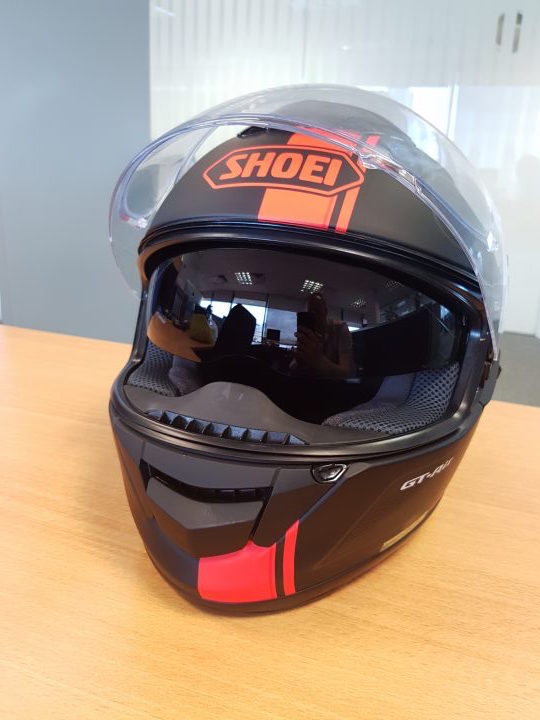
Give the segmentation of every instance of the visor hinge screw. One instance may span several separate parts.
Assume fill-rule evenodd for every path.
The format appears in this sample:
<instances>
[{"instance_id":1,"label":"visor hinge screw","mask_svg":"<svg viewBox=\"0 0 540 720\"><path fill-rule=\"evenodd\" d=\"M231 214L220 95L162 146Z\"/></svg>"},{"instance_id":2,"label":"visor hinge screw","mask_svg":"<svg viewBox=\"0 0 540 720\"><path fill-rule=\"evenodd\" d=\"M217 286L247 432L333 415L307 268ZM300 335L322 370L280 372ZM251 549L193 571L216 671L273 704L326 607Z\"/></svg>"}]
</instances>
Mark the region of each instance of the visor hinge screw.
<instances>
[{"instance_id":1,"label":"visor hinge screw","mask_svg":"<svg viewBox=\"0 0 540 720\"><path fill-rule=\"evenodd\" d=\"M326 464L312 467L312 474L315 480L320 483L334 483L340 478L347 469L347 465L340 463L335 464Z\"/></svg>"}]
</instances>

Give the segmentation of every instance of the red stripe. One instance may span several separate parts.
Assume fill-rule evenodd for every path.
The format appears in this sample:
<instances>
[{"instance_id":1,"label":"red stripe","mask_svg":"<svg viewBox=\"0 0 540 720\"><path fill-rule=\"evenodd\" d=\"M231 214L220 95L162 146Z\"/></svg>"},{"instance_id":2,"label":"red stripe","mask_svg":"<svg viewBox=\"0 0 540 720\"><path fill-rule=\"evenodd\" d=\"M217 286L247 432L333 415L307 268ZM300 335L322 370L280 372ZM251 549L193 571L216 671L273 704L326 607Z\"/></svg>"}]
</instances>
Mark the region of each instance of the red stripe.
<instances>
[{"instance_id":1,"label":"red stripe","mask_svg":"<svg viewBox=\"0 0 540 720\"><path fill-rule=\"evenodd\" d=\"M379 135L371 135L366 138L366 143L371 146L375 146L378 144L380 137Z\"/></svg>"},{"instance_id":2,"label":"red stripe","mask_svg":"<svg viewBox=\"0 0 540 720\"><path fill-rule=\"evenodd\" d=\"M276 543L269 547L258 546L253 541L250 541L240 550L222 555L201 558L199 561L197 586L200 596L205 599L220 602L241 603L275 599L277 596L275 578L275 563Z\"/></svg>"},{"instance_id":3,"label":"red stripe","mask_svg":"<svg viewBox=\"0 0 540 720\"><path fill-rule=\"evenodd\" d=\"M345 233L348 229L352 215L359 194L360 186L347 191L337 220L335 230L339 233ZM371 135L366 138L366 143L374 147L378 142L380 136L376 135ZM357 162L360 168L361 167L364 175L366 171L359 157ZM360 139L361 135L357 134Z\"/></svg>"},{"instance_id":4,"label":"red stripe","mask_svg":"<svg viewBox=\"0 0 540 720\"><path fill-rule=\"evenodd\" d=\"M258 221L286 223L318 228L326 230L329 228L336 204L342 202L335 229L340 233L347 232L358 195L359 186L344 192L340 192L332 196L323 196L293 188L266 188L258 212ZM327 148L335 151L335 146L330 142L297 133L293 133L287 141L287 145L319 148L323 150ZM370 135L365 142L375 146L379 139L379 135ZM357 163L362 171L362 183L365 170L359 159ZM328 131L327 135L331 140L334 135ZM347 151L347 155L353 155Z\"/></svg>"},{"instance_id":5,"label":"red stripe","mask_svg":"<svg viewBox=\"0 0 540 720\"><path fill-rule=\"evenodd\" d=\"M291 223L324 229L328 229L331 216L338 196L323 197L298 190L268 188L264 193L258 213L258 220L263 221ZM287 141L287 145L311 146L322 149L326 148L336 150L333 145L322 140L294 132Z\"/></svg>"},{"instance_id":6,"label":"red stripe","mask_svg":"<svg viewBox=\"0 0 540 720\"><path fill-rule=\"evenodd\" d=\"M327 142L315 137L298 133L293 133L287 141L287 145L311 146L315 148L323 149L336 150L336 145L331 142ZM323 133L328 135L328 137L332 137L330 133Z\"/></svg>"},{"instance_id":7,"label":"red stripe","mask_svg":"<svg viewBox=\"0 0 540 720\"><path fill-rule=\"evenodd\" d=\"M296 224L324 229L328 229L329 224L336 201L336 196L325 197L306 192L291 190L270 188L265 191L258 213L258 220L263 221L270 221Z\"/></svg>"},{"instance_id":8,"label":"red stripe","mask_svg":"<svg viewBox=\"0 0 540 720\"><path fill-rule=\"evenodd\" d=\"M335 230L339 233L344 233L347 231L358 195L359 191L359 187L350 189L346 193L343 202L336 224Z\"/></svg>"},{"instance_id":9,"label":"red stripe","mask_svg":"<svg viewBox=\"0 0 540 720\"><path fill-rule=\"evenodd\" d=\"M285 535L283 559L283 583L285 595L290 595L296 593L295 584L295 552L299 521L298 519L287 531Z\"/></svg>"}]
</instances>

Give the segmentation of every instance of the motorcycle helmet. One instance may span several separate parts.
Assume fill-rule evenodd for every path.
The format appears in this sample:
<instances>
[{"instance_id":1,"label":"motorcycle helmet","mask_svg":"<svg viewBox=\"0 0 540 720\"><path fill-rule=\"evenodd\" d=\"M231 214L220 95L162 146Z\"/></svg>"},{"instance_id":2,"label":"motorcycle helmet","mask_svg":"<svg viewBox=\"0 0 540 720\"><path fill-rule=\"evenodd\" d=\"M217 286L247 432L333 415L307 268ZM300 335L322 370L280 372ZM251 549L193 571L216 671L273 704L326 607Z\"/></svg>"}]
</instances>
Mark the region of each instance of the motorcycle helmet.
<instances>
[{"instance_id":1,"label":"motorcycle helmet","mask_svg":"<svg viewBox=\"0 0 540 720\"><path fill-rule=\"evenodd\" d=\"M465 157L446 137L409 109L385 97L348 87L308 85L267 90L224 103L166 133L136 155L117 183L110 209L110 234L115 257L128 282L141 296L132 354L112 387L110 415L130 508L151 560L167 580L191 599L215 607L251 611L283 608L309 600L352 578L397 549L434 510L463 455L486 403L490 400L499 370L498 331L505 284L505 264L498 221L484 187Z\"/></svg>"}]
</instances>

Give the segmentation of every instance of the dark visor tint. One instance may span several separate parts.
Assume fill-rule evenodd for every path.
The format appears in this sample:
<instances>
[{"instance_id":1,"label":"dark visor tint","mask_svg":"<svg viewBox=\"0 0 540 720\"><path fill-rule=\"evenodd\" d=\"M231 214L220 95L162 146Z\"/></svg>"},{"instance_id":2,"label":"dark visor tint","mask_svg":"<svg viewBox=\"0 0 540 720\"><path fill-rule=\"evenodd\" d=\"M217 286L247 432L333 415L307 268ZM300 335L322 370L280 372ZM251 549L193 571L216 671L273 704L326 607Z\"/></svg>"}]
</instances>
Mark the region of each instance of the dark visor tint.
<instances>
[{"instance_id":1,"label":"dark visor tint","mask_svg":"<svg viewBox=\"0 0 540 720\"><path fill-rule=\"evenodd\" d=\"M151 283L148 337L154 345L173 356L168 378L182 396L213 382L232 382L258 389L279 408L294 417L311 423L322 423L329 417L365 403L375 396L385 378L448 367L459 358L461 319L440 303L413 288L365 268L348 263L289 252L248 248L219 248L187 253L158 268Z\"/></svg>"},{"instance_id":2,"label":"dark visor tint","mask_svg":"<svg viewBox=\"0 0 540 720\"><path fill-rule=\"evenodd\" d=\"M158 341L163 348L197 362L204 356L204 348L212 346L212 356L221 350L229 354L257 353L266 347L292 352L298 345L297 329L305 329L310 340L312 332L321 338L325 362L316 354L311 363L308 358L296 369L321 375L356 376L360 371L384 375L404 373L442 366L453 361L457 349L456 318L447 308L423 294L394 280L360 267L310 256L259 249L212 249L187 254L174 260L162 271L154 302L156 313L161 313ZM346 351L352 355L352 363L344 363L341 355ZM149 335L153 335L157 316L150 321Z\"/></svg>"}]
</instances>

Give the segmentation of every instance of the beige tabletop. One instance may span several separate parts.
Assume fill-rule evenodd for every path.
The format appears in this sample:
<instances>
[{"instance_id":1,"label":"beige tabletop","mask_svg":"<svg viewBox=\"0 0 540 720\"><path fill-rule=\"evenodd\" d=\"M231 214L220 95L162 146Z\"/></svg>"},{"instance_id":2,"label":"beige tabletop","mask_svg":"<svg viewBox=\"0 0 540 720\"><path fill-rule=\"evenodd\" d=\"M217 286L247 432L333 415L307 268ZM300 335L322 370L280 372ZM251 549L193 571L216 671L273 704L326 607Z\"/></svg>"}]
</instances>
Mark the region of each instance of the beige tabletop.
<instances>
[{"instance_id":1,"label":"beige tabletop","mask_svg":"<svg viewBox=\"0 0 540 720\"><path fill-rule=\"evenodd\" d=\"M379 566L342 589L310 605L274 615L227 617L195 608L170 588L148 560L128 509L107 417L108 388L129 354L125 345L0 326L1 634L0 717L32 719L131 718L300 719L359 718L371 720L455 718L540 719L540 561L540 409L494 402L489 405L469 450L438 509L405 546Z\"/></svg>"}]
</instances>

